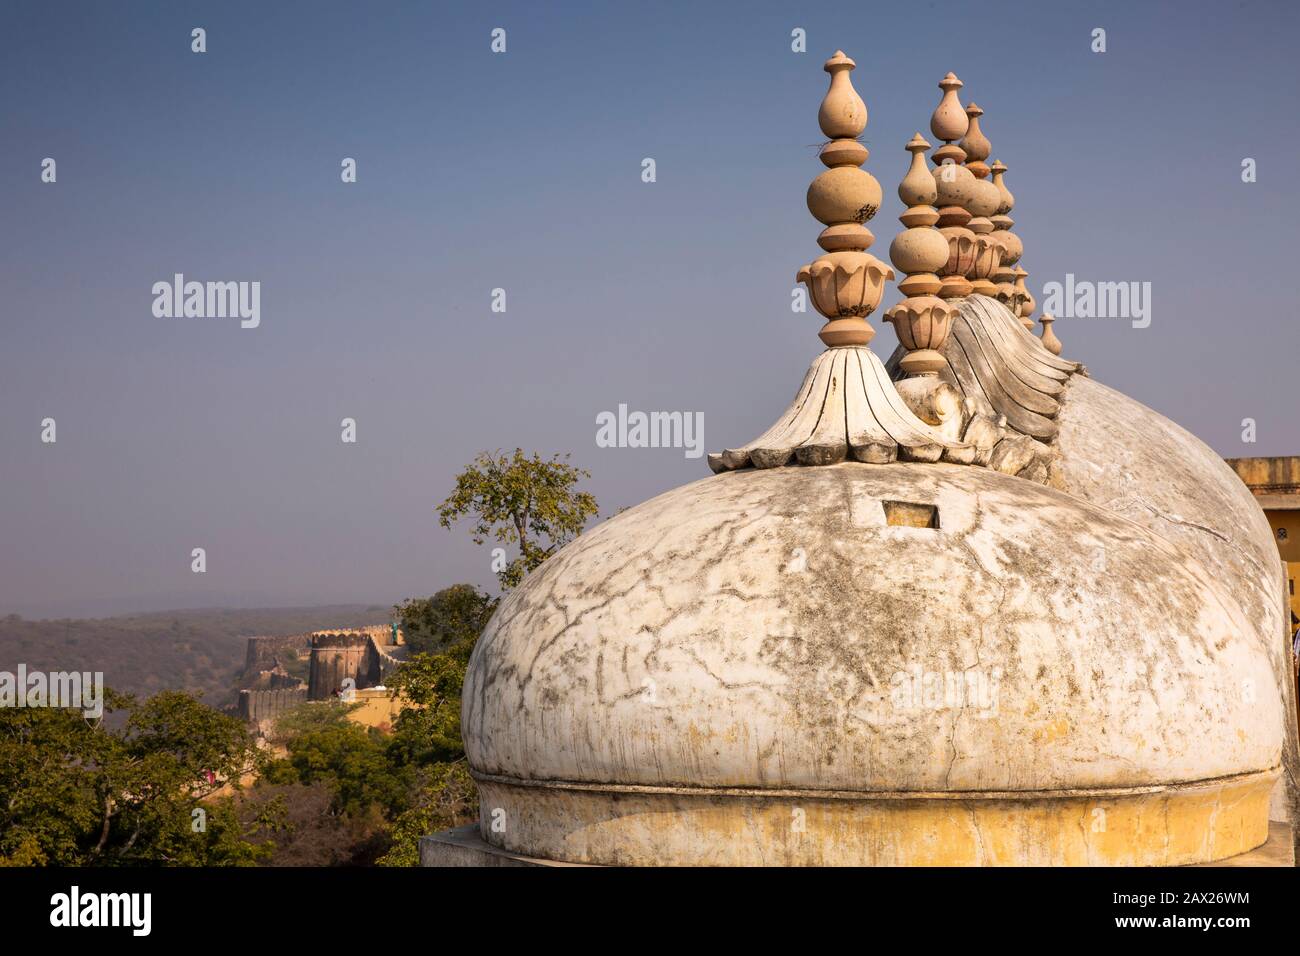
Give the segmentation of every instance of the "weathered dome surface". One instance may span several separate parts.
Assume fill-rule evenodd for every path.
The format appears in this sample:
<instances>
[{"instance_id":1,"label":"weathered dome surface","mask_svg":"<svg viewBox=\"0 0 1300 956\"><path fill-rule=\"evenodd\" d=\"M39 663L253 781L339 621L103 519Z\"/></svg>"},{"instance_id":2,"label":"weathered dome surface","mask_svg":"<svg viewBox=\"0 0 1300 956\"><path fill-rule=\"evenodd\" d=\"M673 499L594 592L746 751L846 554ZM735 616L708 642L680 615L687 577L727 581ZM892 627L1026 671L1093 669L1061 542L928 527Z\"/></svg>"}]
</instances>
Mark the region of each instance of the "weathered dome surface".
<instances>
[{"instance_id":1,"label":"weathered dome surface","mask_svg":"<svg viewBox=\"0 0 1300 956\"><path fill-rule=\"evenodd\" d=\"M1282 638L1286 615L1279 595L1280 567L1271 528L1250 491L1214 451L1182 427L1134 400L1079 373L1081 366L1049 354L1001 302L979 295L965 298L945 351L950 366L942 375L984 414L1004 416L1011 431L1052 444L1051 483L1080 498L1134 520L1190 551L1222 585L1225 597L1237 602L1274 660L1278 685L1290 679ZM898 376L901 349L887 365Z\"/></svg>"},{"instance_id":2,"label":"weathered dome surface","mask_svg":"<svg viewBox=\"0 0 1300 956\"><path fill-rule=\"evenodd\" d=\"M1189 432L1126 395L1090 379L1076 376L1071 382L1059 419L1057 478L1069 492L1140 523L1172 541L1199 560L1250 624L1250 632L1269 658L1273 669L1273 683L1257 690L1283 701L1292 701L1293 676L1288 652L1290 627L1286 580L1269 523L1253 494L1220 456ZM1281 779L1273 792L1272 819L1288 820L1286 781ZM1295 709L1284 708L1284 729L1292 741L1287 760L1294 760Z\"/></svg>"},{"instance_id":3,"label":"weathered dome surface","mask_svg":"<svg viewBox=\"0 0 1300 956\"><path fill-rule=\"evenodd\" d=\"M1266 649L1279 672L1286 663L1282 655L1285 624L1280 596L1280 561L1269 522L1250 491L1220 456L1189 432L1131 398L1089 378L1074 377L1059 417L1060 472L1067 492L1148 527L1178 545L1199 560L1251 624L1250 633ZM1289 667L1277 677L1290 680Z\"/></svg>"},{"instance_id":4,"label":"weathered dome surface","mask_svg":"<svg viewBox=\"0 0 1300 956\"><path fill-rule=\"evenodd\" d=\"M1259 845L1259 806L1278 767L1283 725L1276 696L1266 692L1273 679L1268 649L1208 569L1185 550L1131 520L1059 491L987 470L951 464L844 465L731 472L678 488L607 521L551 558L504 602L478 643L466 678L463 711L467 754L482 791L484 836L518 852L590 862L998 862L994 842L1023 839L1002 861L1115 861L1114 851L1097 856L1083 825L1060 822L1102 802L1114 808L1111 837L1148 830L1173 812L1199 814L1199 845L1154 854L1129 846L1130 863L1211 859ZM839 809L808 818L816 839L800 840L770 828L795 806L826 798ZM845 806L913 815L885 836L854 831ZM887 524L886 502L937 507L937 528ZM1016 798L1048 801L1044 834L1005 809ZM908 844L911 832L946 835L948 851ZM743 821L762 818L765 834L745 838ZM488 825L496 809L511 821L500 833ZM944 803L932 813L898 797Z\"/></svg>"}]
</instances>

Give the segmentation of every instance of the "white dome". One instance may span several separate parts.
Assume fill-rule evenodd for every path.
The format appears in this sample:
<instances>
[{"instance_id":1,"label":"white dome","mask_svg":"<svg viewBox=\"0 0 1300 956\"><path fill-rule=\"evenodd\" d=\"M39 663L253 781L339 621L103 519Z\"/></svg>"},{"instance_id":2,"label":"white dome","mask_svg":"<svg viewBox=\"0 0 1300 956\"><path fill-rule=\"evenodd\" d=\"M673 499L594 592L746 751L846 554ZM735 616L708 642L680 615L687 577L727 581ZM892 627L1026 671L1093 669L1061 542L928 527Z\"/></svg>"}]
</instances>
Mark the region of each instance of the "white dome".
<instances>
[{"instance_id":1,"label":"white dome","mask_svg":"<svg viewBox=\"0 0 1300 956\"><path fill-rule=\"evenodd\" d=\"M780 842L702 839L700 808L684 809L682 800L787 801L967 797L989 801L1069 794L1094 801L1236 777L1265 794L1279 763L1282 722L1267 648L1199 560L1140 525L1062 492L987 470L950 464L846 465L735 471L663 494L596 527L535 571L501 606L476 647L465 683L463 718L468 758L482 792L484 820L501 807L513 821L497 839L510 850L555 858L602 862L798 862L881 862L881 855L841 835L838 854ZM937 528L889 525L885 501L937 507ZM644 834L646 813L658 814L653 839Z\"/></svg>"},{"instance_id":2,"label":"white dome","mask_svg":"<svg viewBox=\"0 0 1300 956\"><path fill-rule=\"evenodd\" d=\"M1192 434L1133 399L1090 378L1073 378L1059 417L1058 447L1061 453L1061 474L1066 491L1152 529L1197 558L1221 587L1226 599L1234 601L1250 624L1250 631L1273 659L1278 681L1293 679L1284 655L1287 626L1282 595L1285 585L1277 546L1267 519L1250 490L1220 456Z\"/></svg>"}]
</instances>

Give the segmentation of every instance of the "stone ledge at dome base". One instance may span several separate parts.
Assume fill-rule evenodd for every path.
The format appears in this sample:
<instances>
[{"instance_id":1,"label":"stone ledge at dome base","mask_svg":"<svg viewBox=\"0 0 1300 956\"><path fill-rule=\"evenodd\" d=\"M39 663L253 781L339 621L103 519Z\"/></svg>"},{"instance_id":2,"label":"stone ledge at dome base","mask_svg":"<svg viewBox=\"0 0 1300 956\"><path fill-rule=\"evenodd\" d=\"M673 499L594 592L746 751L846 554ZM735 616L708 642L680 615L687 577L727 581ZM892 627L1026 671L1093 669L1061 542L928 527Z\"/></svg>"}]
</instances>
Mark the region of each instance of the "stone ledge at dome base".
<instances>
[{"instance_id":1,"label":"stone ledge at dome base","mask_svg":"<svg viewBox=\"0 0 1300 956\"><path fill-rule=\"evenodd\" d=\"M828 796L814 791L756 795L751 790L694 792L687 788L609 787L587 784L502 782L502 778L475 774L485 815L506 824L498 849L513 858L583 864L665 866L1171 866L1222 861L1259 848L1269 837L1268 801L1276 770L1186 784L1111 790L1001 793L869 794ZM437 859L437 845L422 846L422 860Z\"/></svg>"},{"instance_id":2,"label":"stone ledge at dome base","mask_svg":"<svg viewBox=\"0 0 1300 956\"><path fill-rule=\"evenodd\" d=\"M489 844L481 836L478 823L458 827L419 838L419 866L426 867L586 867L592 864L574 864L520 855Z\"/></svg>"},{"instance_id":3,"label":"stone ledge at dome base","mask_svg":"<svg viewBox=\"0 0 1300 956\"><path fill-rule=\"evenodd\" d=\"M588 867L596 864L577 864L524 856L489 844L481 838L478 824L470 824L420 838L420 867ZM1195 867L1294 867L1293 838L1290 825L1282 822L1271 822L1266 843L1253 850L1223 860L1191 865Z\"/></svg>"},{"instance_id":4,"label":"stone ledge at dome base","mask_svg":"<svg viewBox=\"0 0 1300 956\"><path fill-rule=\"evenodd\" d=\"M420 838L420 867L591 867L599 864L570 863L524 856L487 843L481 837L478 824L470 824ZM1292 830L1288 823L1270 822L1267 841L1255 849L1222 860L1189 865L1197 868L1214 867L1272 867L1289 868L1295 866Z\"/></svg>"}]
</instances>

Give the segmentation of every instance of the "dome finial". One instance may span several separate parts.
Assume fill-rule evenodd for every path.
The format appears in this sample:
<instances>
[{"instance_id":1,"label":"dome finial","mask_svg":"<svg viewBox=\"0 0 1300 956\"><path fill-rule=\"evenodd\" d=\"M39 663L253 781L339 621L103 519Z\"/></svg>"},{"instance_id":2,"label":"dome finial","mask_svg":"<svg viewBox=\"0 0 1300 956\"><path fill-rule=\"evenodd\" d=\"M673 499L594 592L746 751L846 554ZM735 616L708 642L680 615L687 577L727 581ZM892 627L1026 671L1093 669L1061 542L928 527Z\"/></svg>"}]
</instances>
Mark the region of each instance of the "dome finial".
<instances>
[{"instance_id":1,"label":"dome finial","mask_svg":"<svg viewBox=\"0 0 1300 956\"><path fill-rule=\"evenodd\" d=\"M865 104L854 88L849 75L856 66L855 62L841 51L837 52L825 62L823 69L831 75L830 87L821 104L819 111L819 124L824 134L831 138L857 138L865 128L868 116Z\"/></svg>"},{"instance_id":2,"label":"dome finial","mask_svg":"<svg viewBox=\"0 0 1300 956\"><path fill-rule=\"evenodd\" d=\"M899 218L906 228L891 243L890 258L894 265L907 275L899 284L899 289L907 297L887 311L884 320L893 323L900 342L909 351L899 364L910 375L934 375L948 364L941 351L947 340L955 309L936 296L943 284L936 271L948 262L948 241L934 227L940 216L933 206L938 194L935 180L926 167L924 154L931 146L918 132L904 148L911 153L911 167L899 186L898 196L909 207Z\"/></svg>"},{"instance_id":3,"label":"dome finial","mask_svg":"<svg viewBox=\"0 0 1300 956\"><path fill-rule=\"evenodd\" d=\"M1017 264L1014 271L1015 279L1015 311L1025 328L1032 333L1034 325L1032 317L1036 305L1036 301L1030 292L1025 281L1029 273Z\"/></svg>"},{"instance_id":4,"label":"dome finial","mask_svg":"<svg viewBox=\"0 0 1300 956\"><path fill-rule=\"evenodd\" d=\"M966 207L973 216L966 225L974 235L974 258L965 276L971 280L971 293L989 296L996 296L997 288L992 279L1000 265L1002 250L1000 242L992 236L995 227L990 217L996 213L1002 202L1001 194L994 184L986 179L991 168L982 161L991 153L991 144L980 129L979 119L985 112L973 102L965 108L969 121L968 133L961 144L967 155L966 167L974 177Z\"/></svg>"},{"instance_id":5,"label":"dome finial","mask_svg":"<svg viewBox=\"0 0 1300 956\"><path fill-rule=\"evenodd\" d=\"M938 85L944 91L940 102L933 113L930 124L932 132L935 136L944 141L945 145L936 150L933 159L936 165L940 165L949 160L955 163L963 163L966 157L963 148L952 144L966 135L969 127L969 119L958 98L957 91L964 85L953 72L948 72Z\"/></svg>"},{"instance_id":6,"label":"dome finial","mask_svg":"<svg viewBox=\"0 0 1300 956\"><path fill-rule=\"evenodd\" d=\"M866 252L875 238L863 224L875 214L882 198L879 183L861 167L870 152L857 140L867 125L867 107L852 85L850 74L856 64L839 50L822 67L832 78L817 115L822 132L832 139L821 150L819 158L829 168L814 179L807 192L807 206L814 217L826 225L817 241L826 254L799 269L796 280L806 284L815 309L829 320L818 335L828 347L867 345L875 334L865 318L879 305L886 280L894 277L893 270Z\"/></svg>"},{"instance_id":7,"label":"dome finial","mask_svg":"<svg viewBox=\"0 0 1300 956\"><path fill-rule=\"evenodd\" d=\"M950 71L938 84L944 93L931 119L931 131L946 142L931 157L935 164L934 177L938 192L939 229L949 243L949 260L938 272L944 280L938 295L946 300L968 296L973 289L966 276L974 264L975 252L974 232L966 226L972 217L967 208L976 181L971 171L964 166L965 151L953 142L966 135L969 128L969 119L957 96L957 91L964 84Z\"/></svg>"},{"instance_id":8,"label":"dome finial","mask_svg":"<svg viewBox=\"0 0 1300 956\"><path fill-rule=\"evenodd\" d=\"M867 346L875 333L865 319L881 302L886 280L894 278L894 270L865 251L874 239L863 224L878 211L882 192L875 179L861 168L869 153L856 138L866 127L866 107L849 82L853 61L839 52L824 65L832 80L818 112L822 130L832 138L819 153L827 169L815 178L807 192L808 209L826 227L817 240L825 253L799 270L798 281L806 284L814 308L828 320L818 335L827 347L814 360L794 401L772 427L751 442L707 456L714 472L781 467L793 463L803 466L831 465L851 459L878 465L898 460L974 464L977 447L961 439L965 411L956 388L936 376L911 378L896 387L881 361ZM932 207L938 188L923 159L929 144L918 134L907 146L913 163L898 192L910 208L899 218L909 227L890 253L912 273L900 286L909 297L898 308L903 311L911 304L930 309L915 328L900 317L895 326L919 357L908 365L916 373L945 366L942 354L919 354L940 344L950 322L948 305L924 294L942 285L933 268L947 260L947 242L931 228L939 215ZM918 326L929 317L938 317L933 329Z\"/></svg>"},{"instance_id":9,"label":"dome finial","mask_svg":"<svg viewBox=\"0 0 1300 956\"><path fill-rule=\"evenodd\" d=\"M1051 328L1052 324L1055 320L1050 314L1045 313L1039 318L1042 328L1040 339L1044 347L1053 354L1059 356L1062 350L1062 344Z\"/></svg>"},{"instance_id":10,"label":"dome finial","mask_svg":"<svg viewBox=\"0 0 1300 956\"><path fill-rule=\"evenodd\" d=\"M972 102L964 109L969 121L967 133L960 144L965 153L966 165L978 179L983 180L989 176L989 166L984 163L991 151L991 144L980 128L980 118L985 111Z\"/></svg>"},{"instance_id":11,"label":"dome finial","mask_svg":"<svg viewBox=\"0 0 1300 956\"><path fill-rule=\"evenodd\" d=\"M1008 167L998 159L990 166L993 184L999 193L1001 199L996 214L990 218L995 230L990 236L1001 246L1000 263L992 278L996 285L995 298L1011 309L1015 277L1013 266L1017 263L1023 251L1020 238L1010 231L1015 222L1008 214L1014 205L1014 197L1005 185L1003 179Z\"/></svg>"}]
</instances>

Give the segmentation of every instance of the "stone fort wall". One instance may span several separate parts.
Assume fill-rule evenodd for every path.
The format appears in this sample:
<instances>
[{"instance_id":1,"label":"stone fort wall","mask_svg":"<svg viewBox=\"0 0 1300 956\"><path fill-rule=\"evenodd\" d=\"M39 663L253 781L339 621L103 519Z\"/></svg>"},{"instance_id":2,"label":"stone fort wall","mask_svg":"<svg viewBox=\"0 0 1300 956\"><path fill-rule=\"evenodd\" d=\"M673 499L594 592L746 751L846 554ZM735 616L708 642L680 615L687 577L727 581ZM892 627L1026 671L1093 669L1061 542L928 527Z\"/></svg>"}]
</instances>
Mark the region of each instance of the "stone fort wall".
<instances>
[{"instance_id":1,"label":"stone fort wall","mask_svg":"<svg viewBox=\"0 0 1300 956\"><path fill-rule=\"evenodd\" d=\"M241 719L249 723L261 724L270 722L307 701L307 690L304 686L295 688L267 690L241 690L238 704L238 714Z\"/></svg>"},{"instance_id":2,"label":"stone fort wall","mask_svg":"<svg viewBox=\"0 0 1300 956\"><path fill-rule=\"evenodd\" d=\"M312 634L308 633L286 636L263 636L247 638L246 658L242 677L252 679L262 672L271 670L274 666L277 657L284 658L290 650L301 659L310 652Z\"/></svg>"}]
</instances>

